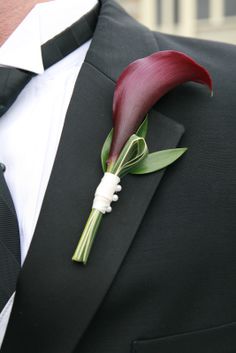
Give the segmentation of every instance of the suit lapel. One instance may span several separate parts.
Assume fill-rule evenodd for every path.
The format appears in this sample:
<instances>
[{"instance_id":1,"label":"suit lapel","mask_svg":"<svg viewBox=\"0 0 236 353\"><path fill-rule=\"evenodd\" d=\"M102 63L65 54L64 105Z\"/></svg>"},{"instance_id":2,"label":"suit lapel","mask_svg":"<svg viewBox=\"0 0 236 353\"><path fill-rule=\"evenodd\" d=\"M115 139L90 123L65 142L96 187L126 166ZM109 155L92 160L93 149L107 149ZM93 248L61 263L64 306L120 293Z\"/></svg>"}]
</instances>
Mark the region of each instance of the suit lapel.
<instances>
[{"instance_id":1,"label":"suit lapel","mask_svg":"<svg viewBox=\"0 0 236 353\"><path fill-rule=\"evenodd\" d=\"M89 263L86 267L72 262L71 257L91 207L94 191L102 176L100 161L100 151L105 138L111 127L112 101L116 78L129 62L158 50L151 32L139 25L125 14L118 5L109 0L103 0L100 16L91 46L79 75L68 111L59 147L33 240L18 283L15 303L2 349L3 353L13 351L49 353L72 352L88 326L110 286L125 257L155 191L160 182L164 172L141 177L137 176L127 176L123 181L123 190L119 202L114 208L112 214L105 217L96 239ZM151 149L163 149L177 146L183 132L183 127L153 110L151 114L148 142ZM120 60L121 45L125 53Z\"/></svg>"}]
</instances>

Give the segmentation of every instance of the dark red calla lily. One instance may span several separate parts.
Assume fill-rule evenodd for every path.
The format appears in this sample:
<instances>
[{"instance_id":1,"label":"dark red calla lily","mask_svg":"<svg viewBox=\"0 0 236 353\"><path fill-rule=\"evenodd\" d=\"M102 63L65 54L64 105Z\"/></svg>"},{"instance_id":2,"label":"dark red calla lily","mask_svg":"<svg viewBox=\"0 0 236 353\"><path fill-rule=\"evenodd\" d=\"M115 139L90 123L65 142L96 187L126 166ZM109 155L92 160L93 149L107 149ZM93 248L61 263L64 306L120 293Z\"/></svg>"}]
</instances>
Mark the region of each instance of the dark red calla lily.
<instances>
[{"instance_id":1,"label":"dark red calla lily","mask_svg":"<svg viewBox=\"0 0 236 353\"><path fill-rule=\"evenodd\" d=\"M191 81L206 85L212 92L212 81L210 75L206 69L200 65L190 57L183 53L176 51L169 50L167 51L160 51L142 59L137 60L130 64L122 73L118 79L114 95L113 104L113 126L114 130L111 148L108 160L108 164L116 160L121 150L128 139L137 130L147 113L158 100L169 91L184 82Z\"/></svg>"}]
</instances>

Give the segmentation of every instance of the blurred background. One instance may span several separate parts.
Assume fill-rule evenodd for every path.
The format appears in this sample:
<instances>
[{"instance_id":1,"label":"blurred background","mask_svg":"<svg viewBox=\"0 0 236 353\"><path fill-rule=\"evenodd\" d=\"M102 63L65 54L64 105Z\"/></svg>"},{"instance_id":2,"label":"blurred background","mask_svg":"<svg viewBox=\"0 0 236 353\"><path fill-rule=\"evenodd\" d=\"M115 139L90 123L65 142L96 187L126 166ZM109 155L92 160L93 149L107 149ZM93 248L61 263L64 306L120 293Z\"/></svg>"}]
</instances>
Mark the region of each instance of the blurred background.
<instances>
[{"instance_id":1,"label":"blurred background","mask_svg":"<svg viewBox=\"0 0 236 353\"><path fill-rule=\"evenodd\" d=\"M132 16L145 25L154 30L173 34L221 41L229 43L236 44L236 0L117 0Z\"/></svg>"}]
</instances>

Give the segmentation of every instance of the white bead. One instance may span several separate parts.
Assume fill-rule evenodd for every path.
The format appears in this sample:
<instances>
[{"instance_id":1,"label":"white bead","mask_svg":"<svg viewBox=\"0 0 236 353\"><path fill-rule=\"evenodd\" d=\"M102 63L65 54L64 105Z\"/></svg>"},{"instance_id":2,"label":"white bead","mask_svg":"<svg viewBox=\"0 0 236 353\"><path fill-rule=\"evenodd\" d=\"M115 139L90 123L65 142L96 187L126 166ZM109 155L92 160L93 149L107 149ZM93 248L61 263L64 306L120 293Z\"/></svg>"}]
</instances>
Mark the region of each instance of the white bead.
<instances>
[{"instance_id":1,"label":"white bead","mask_svg":"<svg viewBox=\"0 0 236 353\"><path fill-rule=\"evenodd\" d=\"M116 190L116 192L120 192L122 190L122 186L121 185L117 185Z\"/></svg>"},{"instance_id":2,"label":"white bead","mask_svg":"<svg viewBox=\"0 0 236 353\"><path fill-rule=\"evenodd\" d=\"M107 213L111 213L112 211L112 207L110 206L108 207L107 207L106 211Z\"/></svg>"},{"instance_id":3,"label":"white bead","mask_svg":"<svg viewBox=\"0 0 236 353\"><path fill-rule=\"evenodd\" d=\"M118 201L119 198L118 195L114 194L113 196L113 200L114 202Z\"/></svg>"},{"instance_id":4,"label":"white bead","mask_svg":"<svg viewBox=\"0 0 236 353\"><path fill-rule=\"evenodd\" d=\"M117 186L120 182L120 178L116 175L111 173L106 172L103 177L95 192L95 195L92 208L97 210L104 214L112 211L109 209L107 210L113 200L113 195L115 194Z\"/></svg>"}]
</instances>

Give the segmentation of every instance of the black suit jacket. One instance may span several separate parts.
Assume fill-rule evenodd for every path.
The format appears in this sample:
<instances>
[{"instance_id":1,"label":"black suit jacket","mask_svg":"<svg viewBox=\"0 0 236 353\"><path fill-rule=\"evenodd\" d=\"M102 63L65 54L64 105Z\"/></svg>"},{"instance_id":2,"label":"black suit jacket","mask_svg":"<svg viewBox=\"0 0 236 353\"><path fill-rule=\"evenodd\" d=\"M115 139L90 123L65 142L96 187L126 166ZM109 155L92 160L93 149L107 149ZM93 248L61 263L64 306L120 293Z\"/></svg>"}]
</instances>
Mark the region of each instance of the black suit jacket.
<instances>
[{"instance_id":1,"label":"black suit jacket","mask_svg":"<svg viewBox=\"0 0 236 353\"><path fill-rule=\"evenodd\" d=\"M195 353L236 353L236 128L235 70L236 47L219 43L178 37L151 32L131 18L112 0L102 0L102 7L93 40L75 86L55 162L32 243L18 282L16 298L7 332L1 352L6 353ZM112 126L112 100L116 80L123 69L132 61L157 51L168 49L179 50L190 55L209 70L214 80L214 97L210 98L206 88L191 82L175 89L158 102L151 112L148 143L152 150L185 146L189 148L187 154L164 172L143 176L127 176L123 181L123 192L111 215L105 217L96 239L89 263L86 267L72 262L71 257L89 212L95 189L102 175L100 164L100 151L105 138Z\"/></svg>"}]
</instances>

